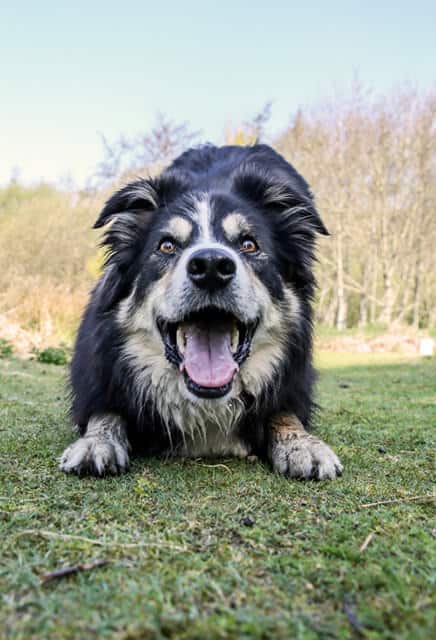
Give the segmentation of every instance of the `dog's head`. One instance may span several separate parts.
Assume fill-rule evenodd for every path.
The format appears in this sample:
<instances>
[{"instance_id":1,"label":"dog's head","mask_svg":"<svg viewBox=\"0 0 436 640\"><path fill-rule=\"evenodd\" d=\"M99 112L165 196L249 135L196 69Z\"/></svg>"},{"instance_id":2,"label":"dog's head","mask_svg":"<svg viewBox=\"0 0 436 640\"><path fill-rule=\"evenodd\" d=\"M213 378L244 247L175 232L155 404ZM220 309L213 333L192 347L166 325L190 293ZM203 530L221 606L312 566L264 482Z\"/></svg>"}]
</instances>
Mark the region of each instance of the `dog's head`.
<instances>
[{"instance_id":1,"label":"dog's head","mask_svg":"<svg viewBox=\"0 0 436 640\"><path fill-rule=\"evenodd\" d=\"M196 404L226 401L237 396L244 390L254 395L273 378L290 342L297 339L301 316L307 312L314 285L312 267L315 234L327 232L316 210L307 184L284 159L267 146L258 145L251 147L205 147L191 150L181 156L157 179L141 179L126 186L110 198L95 225L100 227L111 221L104 240L110 252L98 293L104 312L114 311L124 338L124 355L132 361L148 393L173 394L167 401L177 403L177 397Z\"/></svg>"}]
</instances>

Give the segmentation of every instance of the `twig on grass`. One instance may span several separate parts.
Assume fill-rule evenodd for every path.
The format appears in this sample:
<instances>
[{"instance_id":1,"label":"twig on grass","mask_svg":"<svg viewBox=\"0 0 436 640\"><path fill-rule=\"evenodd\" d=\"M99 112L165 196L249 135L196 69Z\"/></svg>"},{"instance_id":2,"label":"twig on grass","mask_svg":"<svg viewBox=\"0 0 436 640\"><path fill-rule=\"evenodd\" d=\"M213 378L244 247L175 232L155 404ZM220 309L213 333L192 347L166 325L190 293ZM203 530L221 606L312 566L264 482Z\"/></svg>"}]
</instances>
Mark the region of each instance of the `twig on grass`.
<instances>
[{"instance_id":1,"label":"twig on grass","mask_svg":"<svg viewBox=\"0 0 436 640\"><path fill-rule=\"evenodd\" d=\"M365 632L364 626L360 623L353 609L349 603L344 603L343 610L346 616L349 623L356 635L360 638L366 638L367 634Z\"/></svg>"},{"instance_id":2,"label":"twig on grass","mask_svg":"<svg viewBox=\"0 0 436 640\"><path fill-rule=\"evenodd\" d=\"M193 461L195 465L204 467L209 468L223 468L230 473L232 473L232 470L226 465L222 463L213 464L209 464L197 462Z\"/></svg>"},{"instance_id":3,"label":"twig on grass","mask_svg":"<svg viewBox=\"0 0 436 640\"><path fill-rule=\"evenodd\" d=\"M27 529L15 534L18 536L30 536L34 535L44 537L44 538L64 540L73 540L103 547L110 548L132 549L133 548L163 548L175 551L186 552L187 548L163 542L144 542L144 541L133 543L118 542L95 539L73 534L64 534L45 530L31 529Z\"/></svg>"},{"instance_id":4,"label":"twig on grass","mask_svg":"<svg viewBox=\"0 0 436 640\"><path fill-rule=\"evenodd\" d=\"M390 504L421 500L436 500L436 494L431 494L429 495L412 496L401 498L393 499L378 501L379 502L366 503L359 506L362 508L367 508L375 506Z\"/></svg>"},{"instance_id":5,"label":"twig on grass","mask_svg":"<svg viewBox=\"0 0 436 640\"><path fill-rule=\"evenodd\" d=\"M12 495L14 496L0 496L0 500L3 501L11 501L17 499L21 502L36 502L40 500L48 500L51 498L48 496L41 495L35 498L20 497L16 496Z\"/></svg>"},{"instance_id":6,"label":"twig on grass","mask_svg":"<svg viewBox=\"0 0 436 640\"><path fill-rule=\"evenodd\" d=\"M65 567L52 571L46 572L40 576L40 583L44 584L52 580L58 579L72 575L77 573L81 571L89 571L106 565L110 562L104 559L100 559L87 563L81 563L67 567Z\"/></svg>"},{"instance_id":7,"label":"twig on grass","mask_svg":"<svg viewBox=\"0 0 436 640\"><path fill-rule=\"evenodd\" d=\"M362 544L359 549L360 552L364 552L367 548L371 542L374 536L374 533L372 532L370 533L369 533Z\"/></svg>"}]
</instances>

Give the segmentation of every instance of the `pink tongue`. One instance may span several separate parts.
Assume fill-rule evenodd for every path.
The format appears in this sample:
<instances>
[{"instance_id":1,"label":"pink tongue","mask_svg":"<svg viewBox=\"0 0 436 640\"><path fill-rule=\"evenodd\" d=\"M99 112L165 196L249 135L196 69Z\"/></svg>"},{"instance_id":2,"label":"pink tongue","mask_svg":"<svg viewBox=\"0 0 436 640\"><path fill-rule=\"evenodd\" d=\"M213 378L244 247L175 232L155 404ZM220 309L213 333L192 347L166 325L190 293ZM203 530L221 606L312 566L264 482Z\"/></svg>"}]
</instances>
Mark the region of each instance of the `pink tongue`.
<instances>
[{"instance_id":1,"label":"pink tongue","mask_svg":"<svg viewBox=\"0 0 436 640\"><path fill-rule=\"evenodd\" d=\"M229 328L213 329L213 330L201 325L193 324L185 327L186 345L183 366L191 379L199 386L212 388L224 386L229 383L238 367L232 356L231 347L231 334Z\"/></svg>"}]
</instances>

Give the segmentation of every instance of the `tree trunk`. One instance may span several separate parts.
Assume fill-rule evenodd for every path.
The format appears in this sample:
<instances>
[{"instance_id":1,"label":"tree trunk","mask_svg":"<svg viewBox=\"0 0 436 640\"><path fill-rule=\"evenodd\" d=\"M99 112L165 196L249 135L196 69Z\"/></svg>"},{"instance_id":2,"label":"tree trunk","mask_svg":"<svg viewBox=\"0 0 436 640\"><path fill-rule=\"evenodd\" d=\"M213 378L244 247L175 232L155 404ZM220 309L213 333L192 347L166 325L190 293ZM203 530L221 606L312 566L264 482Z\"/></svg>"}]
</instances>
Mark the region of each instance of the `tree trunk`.
<instances>
[{"instance_id":1,"label":"tree trunk","mask_svg":"<svg viewBox=\"0 0 436 640\"><path fill-rule=\"evenodd\" d=\"M385 264L383 267L384 297L382 311L380 315L380 321L390 326L392 322L393 311L394 307L394 291L393 286L391 269Z\"/></svg>"},{"instance_id":2,"label":"tree trunk","mask_svg":"<svg viewBox=\"0 0 436 640\"><path fill-rule=\"evenodd\" d=\"M368 261L365 261L363 268L362 286L363 290L360 297L359 306L359 316L358 327L366 327L368 320L368 297L369 277L369 273L370 269Z\"/></svg>"},{"instance_id":3,"label":"tree trunk","mask_svg":"<svg viewBox=\"0 0 436 640\"><path fill-rule=\"evenodd\" d=\"M415 273L413 295L413 312L412 323L414 328L419 329L420 319L421 298L422 280L421 253L421 242L419 239L416 257Z\"/></svg>"},{"instance_id":4,"label":"tree trunk","mask_svg":"<svg viewBox=\"0 0 436 640\"><path fill-rule=\"evenodd\" d=\"M343 248L342 225L339 225L337 239L337 297L338 303L336 321L336 327L338 330L342 330L346 328L347 311L347 299L344 284L344 261Z\"/></svg>"}]
</instances>

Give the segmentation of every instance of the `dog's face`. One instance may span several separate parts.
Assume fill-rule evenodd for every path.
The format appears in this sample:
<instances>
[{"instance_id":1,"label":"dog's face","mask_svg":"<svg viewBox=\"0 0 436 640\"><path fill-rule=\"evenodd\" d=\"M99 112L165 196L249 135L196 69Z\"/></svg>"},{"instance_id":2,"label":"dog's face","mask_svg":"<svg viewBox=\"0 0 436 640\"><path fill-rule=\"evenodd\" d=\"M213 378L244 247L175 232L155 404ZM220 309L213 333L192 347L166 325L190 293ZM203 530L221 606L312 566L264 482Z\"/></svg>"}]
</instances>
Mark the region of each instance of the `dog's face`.
<instances>
[{"instance_id":1,"label":"dog's face","mask_svg":"<svg viewBox=\"0 0 436 640\"><path fill-rule=\"evenodd\" d=\"M105 237L111 253L101 284L101 299L106 308L115 310L117 321L125 338L124 354L138 370L138 377L151 397L171 392L168 402L185 401L206 406L235 398L245 391L255 396L272 379L285 355L287 345L298 336L300 317L312 293L313 281L311 268L315 231L325 232L305 183L286 162L267 147L216 149L216 157L200 149L184 155L157 180L140 180L125 187L109 200L95 226L101 226L116 215Z\"/></svg>"}]
</instances>

